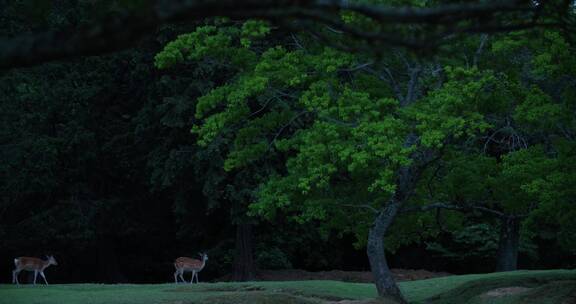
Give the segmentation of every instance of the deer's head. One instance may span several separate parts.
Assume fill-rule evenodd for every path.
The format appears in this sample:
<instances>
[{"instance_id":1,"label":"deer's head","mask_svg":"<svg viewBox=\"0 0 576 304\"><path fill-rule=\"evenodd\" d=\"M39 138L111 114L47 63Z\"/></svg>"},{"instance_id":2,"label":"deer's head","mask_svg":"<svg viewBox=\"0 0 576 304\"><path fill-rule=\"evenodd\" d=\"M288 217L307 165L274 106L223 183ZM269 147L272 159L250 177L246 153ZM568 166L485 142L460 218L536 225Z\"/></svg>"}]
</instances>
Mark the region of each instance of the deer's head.
<instances>
[{"instance_id":1,"label":"deer's head","mask_svg":"<svg viewBox=\"0 0 576 304\"><path fill-rule=\"evenodd\" d=\"M199 253L199 255L202 261L204 261L204 262L208 260L208 256L207 254L202 252L203 253Z\"/></svg>"},{"instance_id":2,"label":"deer's head","mask_svg":"<svg viewBox=\"0 0 576 304\"><path fill-rule=\"evenodd\" d=\"M49 260L47 260L49 265L58 265L57 261L55 259L52 255L48 256L47 255L47 259Z\"/></svg>"}]
</instances>

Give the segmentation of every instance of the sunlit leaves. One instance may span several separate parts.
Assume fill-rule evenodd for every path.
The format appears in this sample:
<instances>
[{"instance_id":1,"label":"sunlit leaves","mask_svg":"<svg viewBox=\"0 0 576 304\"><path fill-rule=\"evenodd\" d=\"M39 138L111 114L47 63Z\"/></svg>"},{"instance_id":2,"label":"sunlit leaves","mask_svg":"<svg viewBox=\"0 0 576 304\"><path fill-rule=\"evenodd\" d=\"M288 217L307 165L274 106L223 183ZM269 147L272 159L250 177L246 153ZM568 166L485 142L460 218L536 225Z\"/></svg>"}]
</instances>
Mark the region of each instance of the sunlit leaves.
<instances>
[{"instance_id":1,"label":"sunlit leaves","mask_svg":"<svg viewBox=\"0 0 576 304\"><path fill-rule=\"evenodd\" d=\"M560 104L554 103L551 97L543 92L542 90L535 86L534 86L529 90L527 90L525 99L518 106L515 110L514 117L518 122L526 124L534 128L547 129L553 128L561 119L563 109Z\"/></svg>"},{"instance_id":2,"label":"sunlit leaves","mask_svg":"<svg viewBox=\"0 0 576 304\"><path fill-rule=\"evenodd\" d=\"M245 48L232 47L235 40L231 39L239 34L239 30L233 27L229 27L221 28L213 26L203 26L197 28L194 32L178 36L177 39L167 44L162 51L155 56L155 64L157 68L164 69L169 68L176 64L184 62L186 60L197 60L207 58L211 58L218 60L228 61L232 65L240 69L252 64L256 54Z\"/></svg>"},{"instance_id":3,"label":"sunlit leaves","mask_svg":"<svg viewBox=\"0 0 576 304\"><path fill-rule=\"evenodd\" d=\"M253 40L265 38L263 37L270 33L271 29L269 25L265 22L260 20L247 20L242 26L241 31L241 35L240 44L247 48L251 46Z\"/></svg>"},{"instance_id":4,"label":"sunlit leaves","mask_svg":"<svg viewBox=\"0 0 576 304\"><path fill-rule=\"evenodd\" d=\"M408 112L418 123L417 128L421 133L422 144L431 147L441 147L446 139L450 137L458 138L465 135L472 136L476 133L484 131L490 126L484 119L482 112L483 99L487 97L487 92L497 80L490 72L481 72L475 69L453 68L447 67L446 69L449 79L442 87L430 93L426 98L426 102L420 103Z\"/></svg>"},{"instance_id":5,"label":"sunlit leaves","mask_svg":"<svg viewBox=\"0 0 576 304\"><path fill-rule=\"evenodd\" d=\"M465 65L456 61L431 73L427 63L417 62L422 70L421 86L414 91L416 98L408 102L401 97L410 86L404 74L378 77L378 62L366 62L361 56L318 45L306 49L299 44L262 45L262 39L271 34L271 28L263 22L247 21L240 28L203 26L192 34L180 37L156 57L157 66L164 68L183 61L217 60L218 64L230 65L236 74L198 99L195 114L199 122L193 129L201 145L207 146L222 138L231 138L224 166L227 171L243 170L252 166L274 163L274 174L261 184L251 207L251 213L272 218L280 212L299 222L319 220L360 236L372 216L369 210L380 209L396 190L398 169L413 163L418 155L431 152L441 154L444 167L438 175L424 172L441 189L430 195L456 203L485 203L501 211L516 213L533 211L534 202L541 200L532 189L544 187L551 176L544 177L544 169L555 166L555 159L527 139L534 130L558 130L557 122L562 121L562 128L574 119L566 117L570 106L559 103L556 96L537 83L526 83L543 75L558 75L571 69L558 67L559 60L566 58L565 43L560 36L548 31L546 36L552 43L539 51L520 33L490 39L491 55L497 56L489 69L475 63ZM371 20L358 19L354 13L345 12L342 16L346 24L362 27ZM386 61L396 71L406 67L408 57L396 54L393 60ZM489 155L491 143L509 140L514 141L505 148L496 148L497 156ZM415 216L415 227L425 227L430 219ZM417 138L416 143L405 145L408 134ZM354 214L358 228L344 217ZM501 67L501 59L510 59L512 64ZM560 92L566 95L572 91L564 89ZM353 213L345 208L357 208Z\"/></svg>"}]
</instances>

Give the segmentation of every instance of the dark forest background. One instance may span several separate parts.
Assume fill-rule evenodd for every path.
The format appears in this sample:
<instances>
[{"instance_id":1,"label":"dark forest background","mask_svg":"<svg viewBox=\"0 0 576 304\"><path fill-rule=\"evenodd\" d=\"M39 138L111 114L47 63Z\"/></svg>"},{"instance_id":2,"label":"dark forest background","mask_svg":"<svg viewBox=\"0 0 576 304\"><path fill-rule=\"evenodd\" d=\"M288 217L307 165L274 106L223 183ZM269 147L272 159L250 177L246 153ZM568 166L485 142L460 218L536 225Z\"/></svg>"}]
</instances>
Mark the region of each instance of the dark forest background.
<instances>
[{"instance_id":1,"label":"dark forest background","mask_svg":"<svg viewBox=\"0 0 576 304\"><path fill-rule=\"evenodd\" d=\"M246 269L303 269L313 271L336 269L370 271L364 249L354 247L354 235L345 233L331 233L312 222L300 225L282 219L271 221L245 216L246 194L242 185L252 178L241 171L232 175L223 173L223 152L199 148L190 129L195 122L194 105L196 98L227 79L227 71L215 66L186 63L169 70L158 70L154 65L154 57L166 44L182 33L191 32L198 24L167 24L150 33L133 48L110 54L52 62L33 67L0 71L0 282L9 282L14 257L54 255L60 264L48 272L52 282L172 282L174 259L179 256L193 256L202 251L207 252L210 258L200 280L215 280L228 274L237 279L246 279ZM441 233L437 238L401 246L388 257L392 268L410 268L461 273L494 271L499 227L498 221L478 221L465 231ZM108 6L96 7L88 1L20 1L0 0L0 36L11 37L48 28L59 29L86 24L115 8ZM553 238L535 236L521 245L519 268L541 269L574 267L573 255L560 247ZM289 33L279 31L271 39L284 40ZM440 244L450 250L441 252L431 249ZM470 255L470 248L483 248Z\"/></svg>"}]
</instances>

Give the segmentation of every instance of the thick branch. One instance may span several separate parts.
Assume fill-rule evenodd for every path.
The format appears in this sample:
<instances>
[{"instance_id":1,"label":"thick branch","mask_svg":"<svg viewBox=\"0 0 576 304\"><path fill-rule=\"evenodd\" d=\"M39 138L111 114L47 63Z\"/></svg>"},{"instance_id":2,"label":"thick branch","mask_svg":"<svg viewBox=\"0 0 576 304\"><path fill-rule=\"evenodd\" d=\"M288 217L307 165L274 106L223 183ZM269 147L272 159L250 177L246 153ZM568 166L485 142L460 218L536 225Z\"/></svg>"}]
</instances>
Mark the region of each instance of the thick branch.
<instances>
[{"instance_id":1,"label":"thick branch","mask_svg":"<svg viewBox=\"0 0 576 304\"><path fill-rule=\"evenodd\" d=\"M481 206L469 205L457 205L446 203L435 203L430 205L421 206L406 208L402 209L402 213L415 212L433 210L439 209L452 210L462 212L469 212L475 210L485 213L493 215L499 217L503 217L507 216L505 213L489 208Z\"/></svg>"},{"instance_id":2,"label":"thick branch","mask_svg":"<svg viewBox=\"0 0 576 304\"><path fill-rule=\"evenodd\" d=\"M48 32L8 39L0 39L0 68L5 68L29 66L55 60L81 56L102 54L127 48L163 24L179 22L189 22L215 16L225 16L238 19L257 18L275 21L309 20L327 25L336 30L363 41L420 49L439 43L438 34L460 28L457 32L484 32L502 31L539 26L539 20L544 18L542 4L536 7L529 2L507 1L471 4L455 4L426 8L392 7L377 5L354 5L344 0L321 0L311 1L289 0L280 1L260 0L221 0L217 1L171 0L158 0L155 5L131 15L118 16L84 28L55 33ZM342 9L351 10L371 18L383 26L398 25L425 25L431 29L428 36L418 40L407 38L393 30L389 33L361 30L343 22L339 13ZM461 28L462 21L466 21L470 29Z\"/></svg>"}]
</instances>

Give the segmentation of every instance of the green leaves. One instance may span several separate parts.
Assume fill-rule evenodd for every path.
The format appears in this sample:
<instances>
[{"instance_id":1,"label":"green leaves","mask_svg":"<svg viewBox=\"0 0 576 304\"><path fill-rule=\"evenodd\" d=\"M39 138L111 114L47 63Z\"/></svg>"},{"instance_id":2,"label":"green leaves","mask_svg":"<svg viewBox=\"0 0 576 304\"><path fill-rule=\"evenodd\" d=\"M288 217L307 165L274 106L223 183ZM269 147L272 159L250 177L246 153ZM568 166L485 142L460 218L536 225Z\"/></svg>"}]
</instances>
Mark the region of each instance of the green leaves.
<instances>
[{"instance_id":1,"label":"green leaves","mask_svg":"<svg viewBox=\"0 0 576 304\"><path fill-rule=\"evenodd\" d=\"M253 40L261 39L270 33L271 29L269 25L265 21L257 20L248 20L242 25L241 32L241 36L240 43L242 46L247 48L251 46Z\"/></svg>"},{"instance_id":2,"label":"green leaves","mask_svg":"<svg viewBox=\"0 0 576 304\"><path fill-rule=\"evenodd\" d=\"M325 81L319 81L311 84L309 88L303 93L299 101L307 110L312 111L323 109L327 108L330 104L331 98L329 94L330 88L329 84Z\"/></svg>"},{"instance_id":3,"label":"green leaves","mask_svg":"<svg viewBox=\"0 0 576 304\"><path fill-rule=\"evenodd\" d=\"M204 26L199 28L193 33L179 35L177 39L167 44L162 51L155 56L155 64L157 68L163 69L168 68L185 60L192 60L197 59L209 54L216 49L220 49L228 47L230 43L230 37L218 32L217 28L213 26Z\"/></svg>"},{"instance_id":4,"label":"green leaves","mask_svg":"<svg viewBox=\"0 0 576 304\"><path fill-rule=\"evenodd\" d=\"M167 44L162 51L155 56L155 66L160 69L166 69L185 61L191 61L209 58L217 60L230 62L233 66L240 69L252 65L256 55L250 49L234 47L234 44L240 32L236 27L218 27L209 25L199 27L194 32L178 36L177 39Z\"/></svg>"},{"instance_id":5,"label":"green leaves","mask_svg":"<svg viewBox=\"0 0 576 304\"><path fill-rule=\"evenodd\" d=\"M417 129L421 135L421 143L425 146L438 148L442 146L445 140L451 137L459 138L465 135L471 137L478 133L486 130L490 125L484 120L483 109L484 100L487 96L487 92L498 80L489 72L481 72L476 69L452 68L446 67L448 79L441 88L430 92L423 102L408 110L408 114L417 121Z\"/></svg>"},{"instance_id":6,"label":"green leaves","mask_svg":"<svg viewBox=\"0 0 576 304\"><path fill-rule=\"evenodd\" d=\"M573 223L576 210L574 203L576 176L576 156L574 141L559 141L556 146L556 155L546 155L542 148L529 151L514 156L514 166L509 166L508 173L521 179L521 189L526 195L539 203L528 219L528 226L541 237L555 239L564 248L576 253L576 239L574 235L576 227Z\"/></svg>"},{"instance_id":7,"label":"green leaves","mask_svg":"<svg viewBox=\"0 0 576 304\"><path fill-rule=\"evenodd\" d=\"M272 218L280 212L299 222L322 220L329 226L360 235L373 215L369 210L381 208L396 191L397 170L412 163L422 155L443 153L442 162L447 170L439 173L422 172L443 189L431 194L436 198L465 203L490 201L500 211L516 213L533 210L530 202L538 200L533 189L546 187L548 179L542 176L542 168L555 166L555 160L526 138L531 131L556 130L569 125L574 119L566 117L574 105L559 103L543 85L524 82L541 74L558 75L571 69L555 69L559 58L565 58L564 41L551 31L545 35L553 43L541 51L520 33L490 38L491 56L508 56L513 62L509 64L496 57L487 69L476 63L471 67L453 59L446 67L414 59L409 55L393 52L381 62L366 61L360 54L352 54L313 43L305 47L267 38L274 34L265 22L247 21L240 27L200 27L193 33L180 37L156 57L157 66L163 68L185 60L199 61L210 59L229 68L233 75L197 99L195 116L200 122L192 130L198 137L198 143L204 147L227 142L224 169L231 173L267 164L272 175L260 184L251 208L251 214ZM368 25L372 22L347 12L342 15L344 22L358 26ZM513 55L527 51L531 66L523 65L525 57ZM412 145L406 146L406 137L410 134L418 139ZM421 228L430 221L424 217L415 217ZM416 96L410 103L400 103L397 98ZM355 223L344 220L351 214L356 216ZM509 140L508 147L491 147ZM561 94L572 94L569 89L562 88ZM352 227L360 221L364 226ZM489 155L492 148L498 155ZM347 210L344 205L359 209Z\"/></svg>"},{"instance_id":8,"label":"green leaves","mask_svg":"<svg viewBox=\"0 0 576 304\"><path fill-rule=\"evenodd\" d=\"M515 110L514 119L520 123L526 124L527 126L541 130L554 129L558 122L562 120L563 109L561 105L553 102L552 98L540 89L539 87L533 86L528 90L526 91L524 100L522 102Z\"/></svg>"}]
</instances>

